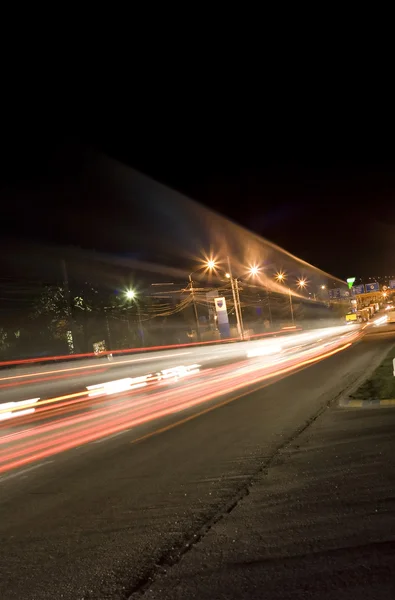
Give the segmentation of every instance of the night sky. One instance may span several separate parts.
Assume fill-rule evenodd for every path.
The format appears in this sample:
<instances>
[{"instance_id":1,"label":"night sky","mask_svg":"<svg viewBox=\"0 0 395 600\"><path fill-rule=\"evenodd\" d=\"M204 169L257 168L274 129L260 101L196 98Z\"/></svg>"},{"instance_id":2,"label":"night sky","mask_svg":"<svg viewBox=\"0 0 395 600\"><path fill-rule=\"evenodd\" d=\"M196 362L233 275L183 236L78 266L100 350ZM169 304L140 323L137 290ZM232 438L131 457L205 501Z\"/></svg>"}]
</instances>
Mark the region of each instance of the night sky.
<instances>
[{"instance_id":1,"label":"night sky","mask_svg":"<svg viewBox=\"0 0 395 600\"><path fill-rule=\"evenodd\" d=\"M214 120L202 125L202 121L189 123L152 123L150 127L143 125L87 132L41 131L24 132L3 142L3 160L1 168L2 235L54 243L84 245L84 239L68 233L68 219L81 219L88 229L100 226L105 216L106 226L111 231L111 212L121 212L123 207L113 206L98 185L96 193L84 198L72 196L70 184L81 176L90 157L102 152L151 176L193 198L283 247L294 254L326 271L342 278L353 275L362 277L395 274L395 166L393 149L382 130L355 127L342 130L325 121L325 127L302 121L279 123L278 114L273 120L254 122L254 118L224 121L217 127ZM44 194L54 183L63 190L53 202ZM109 249L98 235L95 249L117 251L116 238Z\"/></svg>"}]
</instances>

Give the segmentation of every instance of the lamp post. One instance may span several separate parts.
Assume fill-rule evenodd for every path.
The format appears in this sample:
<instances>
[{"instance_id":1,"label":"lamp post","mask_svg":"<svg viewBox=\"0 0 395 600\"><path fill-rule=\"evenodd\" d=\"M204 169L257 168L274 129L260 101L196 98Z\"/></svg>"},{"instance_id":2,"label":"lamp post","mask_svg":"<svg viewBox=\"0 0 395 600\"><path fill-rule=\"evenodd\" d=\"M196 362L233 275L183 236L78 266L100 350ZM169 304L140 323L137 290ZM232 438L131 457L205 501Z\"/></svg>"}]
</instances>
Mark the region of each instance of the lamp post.
<instances>
[{"instance_id":1,"label":"lamp post","mask_svg":"<svg viewBox=\"0 0 395 600\"><path fill-rule=\"evenodd\" d=\"M291 290L289 287L288 289L290 304L290 308L291 314L292 324L294 324L294 315L293 308L292 297Z\"/></svg>"},{"instance_id":2,"label":"lamp post","mask_svg":"<svg viewBox=\"0 0 395 600\"><path fill-rule=\"evenodd\" d=\"M243 340L244 338L244 331L242 315L239 292L238 283L237 279L233 278L229 256L228 255L227 260L229 272L225 275L230 279L235 309L235 313L236 317L238 331L240 339Z\"/></svg>"},{"instance_id":3,"label":"lamp post","mask_svg":"<svg viewBox=\"0 0 395 600\"><path fill-rule=\"evenodd\" d=\"M197 337L198 341L201 341L200 325L199 322L197 308L194 290L193 286L192 273L189 275L190 287L190 288L192 299L193 304L196 327Z\"/></svg>"},{"instance_id":4,"label":"lamp post","mask_svg":"<svg viewBox=\"0 0 395 600\"><path fill-rule=\"evenodd\" d=\"M267 286L266 285L265 291L266 289L266 293L268 305L269 319L271 327L272 325L272 318L271 307L270 303L269 290ZM260 268L255 265L250 267L249 271L252 276L256 276L260 272Z\"/></svg>"},{"instance_id":5,"label":"lamp post","mask_svg":"<svg viewBox=\"0 0 395 600\"><path fill-rule=\"evenodd\" d=\"M136 305L137 309L138 322L139 326L139 332L140 330L142 346L144 346L145 342L145 338L144 331L141 318L141 312L139 304L137 299L136 298L136 293L134 290L130 289L126 291L126 295L127 299L132 300L133 300Z\"/></svg>"},{"instance_id":6,"label":"lamp post","mask_svg":"<svg viewBox=\"0 0 395 600\"><path fill-rule=\"evenodd\" d=\"M304 278L300 278L297 282L298 287L301 289L305 289L307 285L307 280Z\"/></svg>"},{"instance_id":7,"label":"lamp post","mask_svg":"<svg viewBox=\"0 0 395 600\"><path fill-rule=\"evenodd\" d=\"M268 305L269 319L271 328L273 325L272 315L271 308L269 291L268 287L266 287L266 292Z\"/></svg>"},{"instance_id":8,"label":"lamp post","mask_svg":"<svg viewBox=\"0 0 395 600\"><path fill-rule=\"evenodd\" d=\"M290 310L292 323L294 326L294 315L292 297L291 290L289 286L288 288L289 299L290 305ZM280 271L275 276L276 280L281 283L285 283L286 276L284 272Z\"/></svg>"}]
</instances>

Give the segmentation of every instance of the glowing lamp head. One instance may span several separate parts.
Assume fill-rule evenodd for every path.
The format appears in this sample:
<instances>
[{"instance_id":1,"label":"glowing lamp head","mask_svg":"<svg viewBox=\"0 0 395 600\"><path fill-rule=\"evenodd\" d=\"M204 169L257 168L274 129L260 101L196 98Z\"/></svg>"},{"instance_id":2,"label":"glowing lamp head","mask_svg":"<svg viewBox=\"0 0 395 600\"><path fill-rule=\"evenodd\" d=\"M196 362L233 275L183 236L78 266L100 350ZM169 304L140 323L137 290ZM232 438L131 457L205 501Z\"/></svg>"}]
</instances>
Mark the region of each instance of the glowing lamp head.
<instances>
[{"instance_id":1,"label":"glowing lamp head","mask_svg":"<svg viewBox=\"0 0 395 600\"><path fill-rule=\"evenodd\" d=\"M213 270L215 268L216 264L214 260L211 259L207 261L207 265L208 269Z\"/></svg>"},{"instance_id":2,"label":"glowing lamp head","mask_svg":"<svg viewBox=\"0 0 395 600\"><path fill-rule=\"evenodd\" d=\"M136 294L134 290L128 290L127 289L126 294L127 299L131 299L130 300L135 298L136 296Z\"/></svg>"},{"instance_id":3,"label":"glowing lamp head","mask_svg":"<svg viewBox=\"0 0 395 600\"><path fill-rule=\"evenodd\" d=\"M306 280L304 279L299 279L298 282L298 286L301 288L305 288L306 286Z\"/></svg>"},{"instance_id":4,"label":"glowing lamp head","mask_svg":"<svg viewBox=\"0 0 395 600\"><path fill-rule=\"evenodd\" d=\"M253 275L257 275L259 272L259 268L257 266L254 266L250 267L250 274Z\"/></svg>"},{"instance_id":5,"label":"glowing lamp head","mask_svg":"<svg viewBox=\"0 0 395 600\"><path fill-rule=\"evenodd\" d=\"M226 273L225 276L226 278L230 279L231 276L230 273Z\"/></svg>"}]
</instances>

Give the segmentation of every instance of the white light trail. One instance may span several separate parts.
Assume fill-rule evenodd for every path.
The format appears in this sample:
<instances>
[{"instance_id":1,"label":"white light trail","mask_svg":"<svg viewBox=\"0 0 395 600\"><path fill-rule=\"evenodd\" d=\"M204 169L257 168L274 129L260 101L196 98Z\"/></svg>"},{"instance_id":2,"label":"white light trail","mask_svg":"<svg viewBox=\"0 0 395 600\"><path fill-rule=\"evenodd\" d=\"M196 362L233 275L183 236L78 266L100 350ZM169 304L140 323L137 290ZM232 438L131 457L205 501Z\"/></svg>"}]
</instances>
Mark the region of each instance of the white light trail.
<instances>
[{"instance_id":1,"label":"white light trail","mask_svg":"<svg viewBox=\"0 0 395 600\"><path fill-rule=\"evenodd\" d=\"M167 369L161 371L160 377L164 379L170 378L174 378L178 379L189 375L198 373L200 369L199 370L200 364L194 364L189 366L183 366L183 365Z\"/></svg>"},{"instance_id":2,"label":"white light trail","mask_svg":"<svg viewBox=\"0 0 395 600\"><path fill-rule=\"evenodd\" d=\"M119 393L125 391L142 387L146 386L148 384L147 381L151 376L151 374L148 375L134 378L124 378L119 380L115 380L98 384L87 386L87 390L89 391L89 396L92 397L100 395L109 395Z\"/></svg>"},{"instance_id":3,"label":"white light trail","mask_svg":"<svg viewBox=\"0 0 395 600\"><path fill-rule=\"evenodd\" d=\"M183 377L198 373L200 365L194 363L193 365L187 366L182 365L163 370L155 375L150 374L143 376L132 378L125 378L88 386L87 387L89 397L93 397L103 395L110 395L147 386L150 382L159 381L163 379L173 379L177 380Z\"/></svg>"},{"instance_id":4,"label":"white light trail","mask_svg":"<svg viewBox=\"0 0 395 600\"><path fill-rule=\"evenodd\" d=\"M35 412L35 408L29 408L31 409L19 410L16 412L12 412L0 413L0 421L4 421L10 419L15 418L26 415L31 414Z\"/></svg>"},{"instance_id":5,"label":"white light trail","mask_svg":"<svg viewBox=\"0 0 395 600\"><path fill-rule=\"evenodd\" d=\"M381 325L389 321L387 315L385 315L375 320L374 323L375 326Z\"/></svg>"},{"instance_id":6,"label":"white light trail","mask_svg":"<svg viewBox=\"0 0 395 600\"><path fill-rule=\"evenodd\" d=\"M30 406L36 403L40 398L31 399L20 401L11 402L0 404L0 421L2 421L33 413L35 412L35 408L24 408L23 410L19 410L23 407Z\"/></svg>"},{"instance_id":7,"label":"white light trail","mask_svg":"<svg viewBox=\"0 0 395 600\"><path fill-rule=\"evenodd\" d=\"M278 345L268 345L252 350L247 353L247 357L249 358L261 356L265 356L274 354L278 353L282 351L282 347Z\"/></svg>"}]
</instances>

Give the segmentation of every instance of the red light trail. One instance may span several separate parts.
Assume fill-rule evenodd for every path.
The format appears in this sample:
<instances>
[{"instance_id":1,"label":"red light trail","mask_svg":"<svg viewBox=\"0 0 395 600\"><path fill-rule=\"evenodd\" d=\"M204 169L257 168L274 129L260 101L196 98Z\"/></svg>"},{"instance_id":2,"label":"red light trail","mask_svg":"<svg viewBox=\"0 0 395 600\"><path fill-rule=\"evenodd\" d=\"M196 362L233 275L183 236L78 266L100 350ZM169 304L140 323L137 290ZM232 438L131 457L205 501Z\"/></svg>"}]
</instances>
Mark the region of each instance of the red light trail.
<instances>
[{"instance_id":1,"label":"red light trail","mask_svg":"<svg viewBox=\"0 0 395 600\"><path fill-rule=\"evenodd\" d=\"M2 423L2 427L12 427L18 430L0 436L0 473L4 473L87 443L91 442L188 409L207 406L208 402L229 397L230 401L242 390L253 391L269 382L320 361L346 349L361 336L359 331L349 335L306 350L294 350L292 354L278 354L268 357L246 358L238 362L210 368L199 371L196 365L191 365L189 372L187 367L176 367L169 371L166 379L163 374L147 375L145 387L136 387L135 382L144 378L130 378L93 386L96 395L91 397L92 392L87 389L71 394L40 400L35 399L30 406L27 400L19 407L24 410L31 408L35 411ZM0 409L0 415L6 411L18 412L18 402L15 408ZM120 383L129 389L118 389Z\"/></svg>"}]
</instances>

